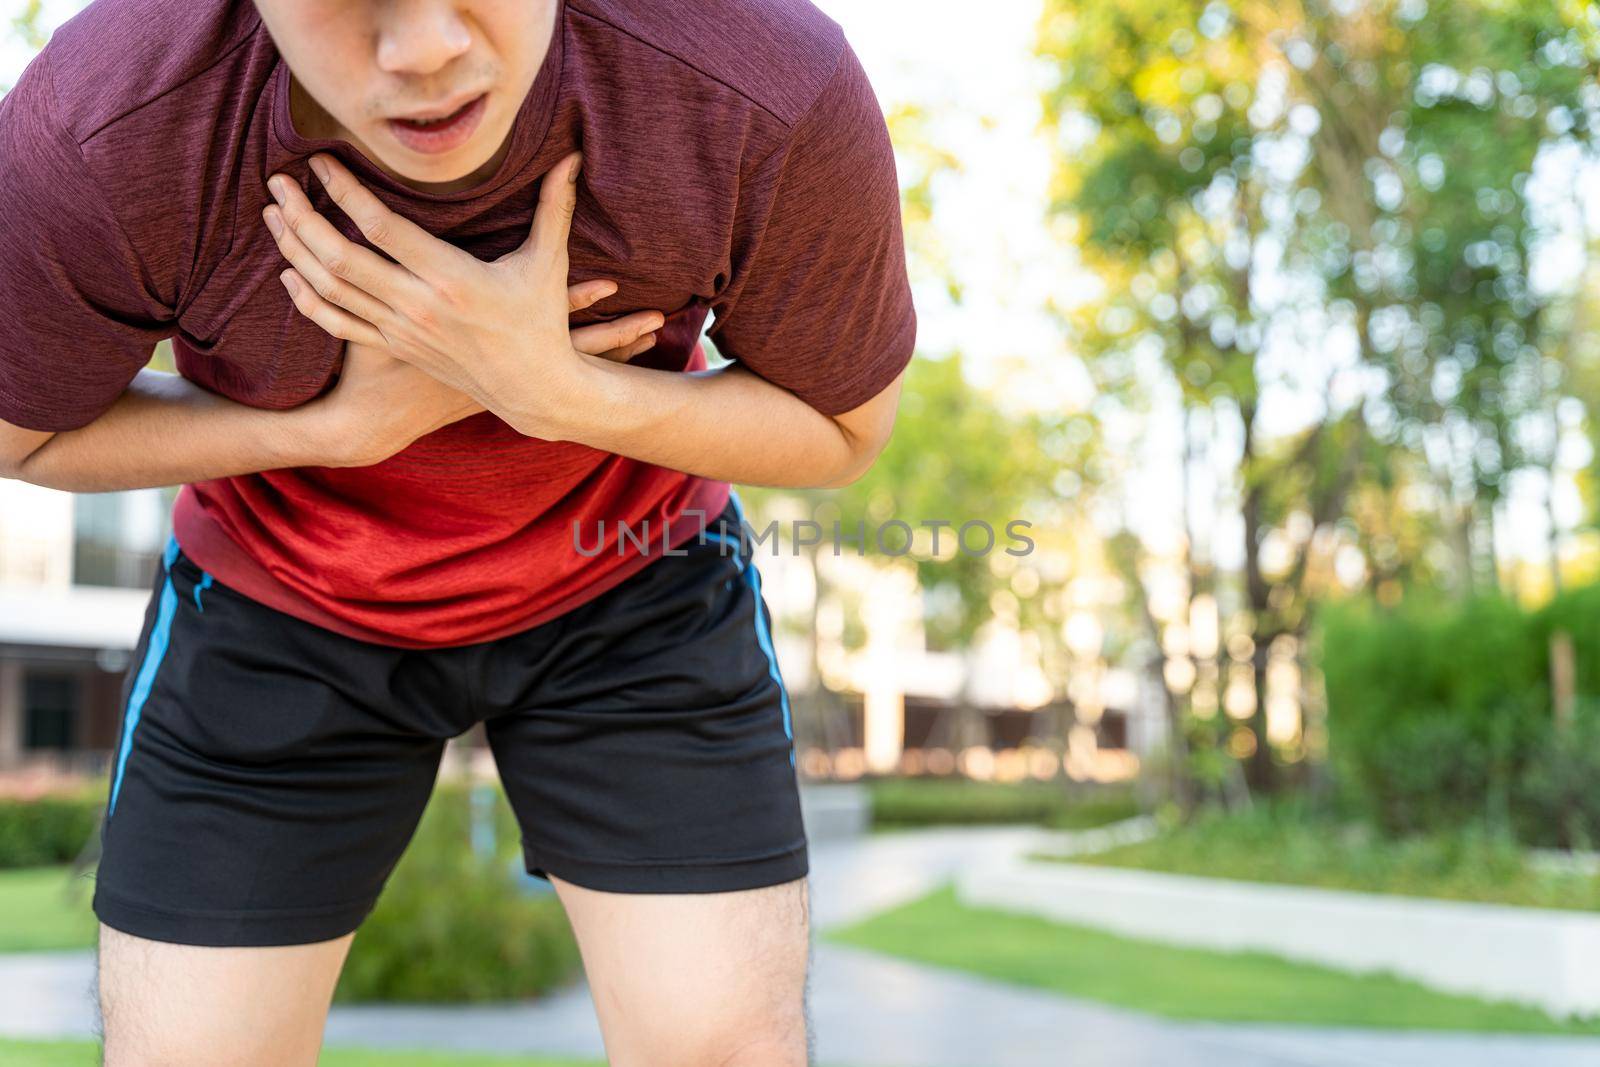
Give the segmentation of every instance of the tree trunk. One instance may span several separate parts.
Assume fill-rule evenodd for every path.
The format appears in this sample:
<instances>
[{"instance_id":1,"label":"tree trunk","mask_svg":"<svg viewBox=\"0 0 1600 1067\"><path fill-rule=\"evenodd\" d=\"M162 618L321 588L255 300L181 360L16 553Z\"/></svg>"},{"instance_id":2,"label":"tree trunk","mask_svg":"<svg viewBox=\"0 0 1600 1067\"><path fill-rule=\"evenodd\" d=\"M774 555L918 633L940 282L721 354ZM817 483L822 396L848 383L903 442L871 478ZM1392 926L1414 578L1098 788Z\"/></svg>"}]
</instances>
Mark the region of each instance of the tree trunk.
<instances>
[{"instance_id":1,"label":"tree trunk","mask_svg":"<svg viewBox=\"0 0 1600 1067\"><path fill-rule=\"evenodd\" d=\"M1461 592L1466 596L1471 596L1477 587L1473 529L1473 510L1470 505L1456 506L1452 515L1461 584Z\"/></svg>"},{"instance_id":2,"label":"tree trunk","mask_svg":"<svg viewBox=\"0 0 1600 1067\"><path fill-rule=\"evenodd\" d=\"M1267 697L1268 689L1268 669L1271 646L1258 627L1256 644L1252 656L1252 678L1255 697L1255 709L1252 716L1251 727L1256 739L1256 747L1251 757L1249 777L1253 788L1263 792L1271 792L1276 784L1276 773L1269 741Z\"/></svg>"},{"instance_id":3,"label":"tree trunk","mask_svg":"<svg viewBox=\"0 0 1600 1067\"><path fill-rule=\"evenodd\" d=\"M1547 479L1545 497L1547 520L1547 546L1552 594L1559 595L1563 590L1560 554L1561 533L1558 524L1555 503L1555 484L1556 472L1553 465L1546 470Z\"/></svg>"},{"instance_id":4,"label":"tree trunk","mask_svg":"<svg viewBox=\"0 0 1600 1067\"><path fill-rule=\"evenodd\" d=\"M1508 590L1504 587L1499 558L1500 547L1496 529L1496 518L1499 507L1499 500L1492 500L1478 509L1482 529L1483 557L1484 564L1487 568L1487 585L1490 590L1515 594L1515 588Z\"/></svg>"},{"instance_id":5,"label":"tree trunk","mask_svg":"<svg viewBox=\"0 0 1600 1067\"><path fill-rule=\"evenodd\" d=\"M1274 766L1267 734L1265 689L1268 619L1270 608L1270 588L1261 569L1260 550L1262 489L1252 471L1255 442L1253 428L1255 408L1252 403L1239 406L1243 422L1242 447L1240 468L1243 484L1241 511L1244 545L1246 594L1252 617L1251 632L1255 647L1252 659L1252 672L1255 695L1255 708L1249 722L1256 744L1246 768L1247 783L1252 789L1269 794L1274 788Z\"/></svg>"},{"instance_id":6,"label":"tree trunk","mask_svg":"<svg viewBox=\"0 0 1600 1067\"><path fill-rule=\"evenodd\" d=\"M1138 547L1129 533L1113 543L1111 555L1117 568L1134 592L1140 621L1153 650L1145 665L1151 681L1160 690L1168 733L1168 776L1171 799L1186 816L1192 811L1195 803L1195 789L1189 771L1189 753L1184 708L1178 698L1166 684L1164 673L1165 658L1162 650L1160 625L1150 608L1150 596L1139 570Z\"/></svg>"}]
</instances>

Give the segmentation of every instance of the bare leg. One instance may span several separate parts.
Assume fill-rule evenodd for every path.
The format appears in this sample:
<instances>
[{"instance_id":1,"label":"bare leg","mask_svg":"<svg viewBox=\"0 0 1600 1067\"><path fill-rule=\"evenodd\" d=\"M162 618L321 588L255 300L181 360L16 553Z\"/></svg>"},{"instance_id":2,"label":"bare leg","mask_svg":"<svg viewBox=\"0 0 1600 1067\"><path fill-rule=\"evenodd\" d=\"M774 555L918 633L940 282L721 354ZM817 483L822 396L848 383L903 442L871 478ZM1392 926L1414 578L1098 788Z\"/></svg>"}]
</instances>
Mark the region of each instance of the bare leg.
<instances>
[{"instance_id":1,"label":"bare leg","mask_svg":"<svg viewBox=\"0 0 1600 1067\"><path fill-rule=\"evenodd\" d=\"M100 925L99 986L105 1033L105 1066L114 1067L311 1067L316 1063L332 993L353 935L314 944L259 948L196 947L146 940Z\"/></svg>"},{"instance_id":2,"label":"bare leg","mask_svg":"<svg viewBox=\"0 0 1600 1067\"><path fill-rule=\"evenodd\" d=\"M809 1061L804 996L809 948L809 909L805 880L754 890L720 893L659 895L598 892L553 879L576 933L612 1067L803 1067Z\"/></svg>"}]
</instances>

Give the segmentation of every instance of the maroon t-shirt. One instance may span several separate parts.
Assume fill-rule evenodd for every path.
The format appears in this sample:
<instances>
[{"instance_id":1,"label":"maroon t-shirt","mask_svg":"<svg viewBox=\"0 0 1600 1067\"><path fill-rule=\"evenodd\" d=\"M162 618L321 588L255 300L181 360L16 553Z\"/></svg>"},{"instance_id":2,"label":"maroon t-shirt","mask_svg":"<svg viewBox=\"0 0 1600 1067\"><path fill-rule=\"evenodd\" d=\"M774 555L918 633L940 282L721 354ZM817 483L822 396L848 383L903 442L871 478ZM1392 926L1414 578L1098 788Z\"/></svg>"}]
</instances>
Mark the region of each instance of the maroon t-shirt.
<instances>
[{"instance_id":1,"label":"maroon t-shirt","mask_svg":"<svg viewBox=\"0 0 1600 1067\"><path fill-rule=\"evenodd\" d=\"M704 367L698 339L709 315L718 351L829 415L851 410L884 389L912 358L916 321L907 281L895 165L881 106L839 27L805 0L561 0L549 53L520 112L503 166L475 188L443 195L418 192L385 175L346 143L304 139L290 121L288 71L248 0L98 0L57 32L0 107L0 420L56 432L86 425L113 404L161 338L172 337L179 372L206 388L251 406L280 409L302 404L329 389L343 345L297 314L276 277L285 265L260 217L271 173L294 175L319 210L356 241L362 238L307 172L311 153L331 150L393 209L483 260L509 252L526 238L541 175L577 147L585 158L571 240L572 280L614 278L620 292L572 318L576 325L650 308L669 314L657 346L633 362L673 372ZM392 458L366 469L298 468L186 485L175 508L175 532L186 551L220 580L272 606L356 637L413 648L483 641L541 623L614 585L662 552L664 523L677 541L725 503L728 486L580 445L527 438L485 412L426 436ZM647 553L620 537L620 523L651 538ZM729 450L761 448L761 442L728 440ZM590 556L603 519L605 549Z\"/></svg>"}]
</instances>

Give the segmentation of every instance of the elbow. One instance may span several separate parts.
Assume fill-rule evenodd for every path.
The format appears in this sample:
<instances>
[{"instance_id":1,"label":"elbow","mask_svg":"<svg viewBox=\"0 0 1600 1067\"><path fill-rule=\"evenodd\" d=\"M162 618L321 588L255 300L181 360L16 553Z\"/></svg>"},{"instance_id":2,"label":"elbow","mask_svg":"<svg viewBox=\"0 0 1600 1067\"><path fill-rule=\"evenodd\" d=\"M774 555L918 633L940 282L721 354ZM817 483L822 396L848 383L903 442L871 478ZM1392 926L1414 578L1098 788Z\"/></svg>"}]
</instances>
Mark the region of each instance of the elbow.
<instances>
[{"instance_id":1,"label":"elbow","mask_svg":"<svg viewBox=\"0 0 1600 1067\"><path fill-rule=\"evenodd\" d=\"M884 441L873 443L870 447L854 452L844 467L830 478L812 487L820 489L842 489L858 481L872 468L887 441L886 437Z\"/></svg>"},{"instance_id":2,"label":"elbow","mask_svg":"<svg viewBox=\"0 0 1600 1067\"><path fill-rule=\"evenodd\" d=\"M859 480L869 468L863 468L858 471L853 471L826 481L822 482L810 487L816 489L843 489Z\"/></svg>"},{"instance_id":3,"label":"elbow","mask_svg":"<svg viewBox=\"0 0 1600 1067\"><path fill-rule=\"evenodd\" d=\"M832 418L845 443L848 457L840 470L826 482L815 488L836 489L847 487L857 481L869 471L891 439L895 425L900 391L905 372L898 377L871 399L855 408Z\"/></svg>"},{"instance_id":4,"label":"elbow","mask_svg":"<svg viewBox=\"0 0 1600 1067\"><path fill-rule=\"evenodd\" d=\"M46 443L53 438L54 433L25 431L20 434L0 435L0 480L13 480L51 487L38 480L39 474L34 461L42 452ZM0 430L9 429L4 423L0 423ZM15 439L7 440L8 436Z\"/></svg>"},{"instance_id":5,"label":"elbow","mask_svg":"<svg viewBox=\"0 0 1600 1067\"><path fill-rule=\"evenodd\" d=\"M26 459L20 460L8 458L0 460L0 481L16 481L44 488L64 488L53 484L49 480L42 477Z\"/></svg>"}]
</instances>

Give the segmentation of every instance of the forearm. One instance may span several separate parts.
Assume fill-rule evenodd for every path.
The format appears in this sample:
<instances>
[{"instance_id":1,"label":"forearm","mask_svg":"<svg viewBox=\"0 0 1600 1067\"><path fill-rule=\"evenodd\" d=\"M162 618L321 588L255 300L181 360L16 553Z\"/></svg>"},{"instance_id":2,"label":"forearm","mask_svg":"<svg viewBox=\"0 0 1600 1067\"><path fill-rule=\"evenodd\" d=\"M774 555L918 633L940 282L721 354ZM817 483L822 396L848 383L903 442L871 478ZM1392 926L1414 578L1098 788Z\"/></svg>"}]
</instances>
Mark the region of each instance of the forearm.
<instances>
[{"instance_id":1,"label":"forearm","mask_svg":"<svg viewBox=\"0 0 1600 1067\"><path fill-rule=\"evenodd\" d=\"M36 485L78 492L106 492L178 484L318 462L316 440L304 410L275 411L252 408L213 394L176 375L146 369L140 372L117 402L96 420L79 429L57 433L21 462L15 476Z\"/></svg>"},{"instance_id":2,"label":"forearm","mask_svg":"<svg viewBox=\"0 0 1600 1067\"><path fill-rule=\"evenodd\" d=\"M592 372L567 406L561 426L537 428L536 436L550 435L652 464L708 478L755 486L810 488L842 485L860 474L871 459L864 446L834 419L816 411L794 395L735 364L719 370L677 374L593 358L587 362Z\"/></svg>"}]
</instances>

